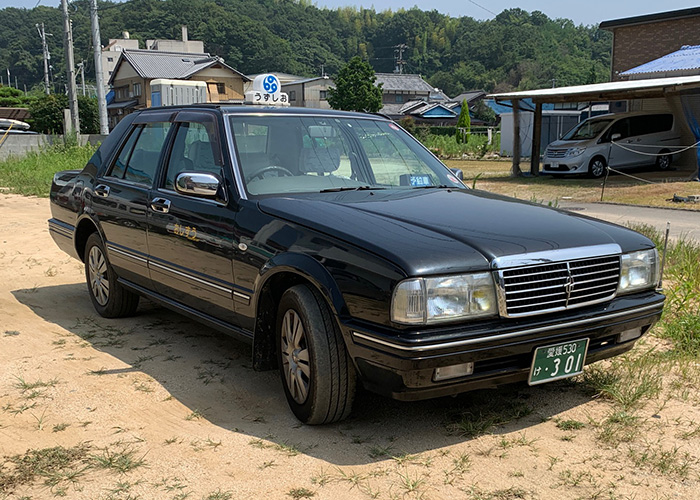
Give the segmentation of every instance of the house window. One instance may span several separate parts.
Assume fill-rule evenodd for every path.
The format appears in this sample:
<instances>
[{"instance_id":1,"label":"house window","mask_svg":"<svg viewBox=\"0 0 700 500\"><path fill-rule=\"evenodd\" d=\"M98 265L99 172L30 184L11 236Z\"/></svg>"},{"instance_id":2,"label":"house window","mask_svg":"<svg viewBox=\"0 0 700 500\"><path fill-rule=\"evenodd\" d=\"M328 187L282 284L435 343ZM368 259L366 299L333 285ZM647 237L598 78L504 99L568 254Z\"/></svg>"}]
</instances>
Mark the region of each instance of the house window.
<instances>
[{"instance_id":1,"label":"house window","mask_svg":"<svg viewBox=\"0 0 700 500\"><path fill-rule=\"evenodd\" d=\"M326 100L327 98L327 91L325 90L321 90L320 93L320 100Z\"/></svg>"},{"instance_id":2,"label":"house window","mask_svg":"<svg viewBox=\"0 0 700 500\"><path fill-rule=\"evenodd\" d=\"M289 90L289 100L292 101L296 101L296 92L295 90L291 90L290 92Z\"/></svg>"},{"instance_id":3,"label":"house window","mask_svg":"<svg viewBox=\"0 0 700 500\"><path fill-rule=\"evenodd\" d=\"M403 103L404 101L404 96L402 95L396 95L395 98L395 102L398 103Z\"/></svg>"},{"instance_id":4,"label":"house window","mask_svg":"<svg viewBox=\"0 0 700 500\"><path fill-rule=\"evenodd\" d=\"M134 83L133 86L133 96L136 97L141 96L142 94L142 87L141 83Z\"/></svg>"},{"instance_id":5,"label":"house window","mask_svg":"<svg viewBox=\"0 0 700 500\"><path fill-rule=\"evenodd\" d=\"M114 58L112 57L108 57L107 60L109 62L113 62L114 60Z\"/></svg>"},{"instance_id":6,"label":"house window","mask_svg":"<svg viewBox=\"0 0 700 500\"><path fill-rule=\"evenodd\" d=\"M216 83L217 91L217 93L221 96L225 96L226 92L226 88L224 83Z\"/></svg>"}]
</instances>

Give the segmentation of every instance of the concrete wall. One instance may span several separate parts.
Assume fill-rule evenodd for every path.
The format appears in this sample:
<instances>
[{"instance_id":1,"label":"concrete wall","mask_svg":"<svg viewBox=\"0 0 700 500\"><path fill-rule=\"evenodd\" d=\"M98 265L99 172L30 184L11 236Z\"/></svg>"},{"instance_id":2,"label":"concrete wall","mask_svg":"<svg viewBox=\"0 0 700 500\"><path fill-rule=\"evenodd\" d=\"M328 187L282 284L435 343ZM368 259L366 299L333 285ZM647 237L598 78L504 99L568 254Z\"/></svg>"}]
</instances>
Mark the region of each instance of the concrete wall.
<instances>
[{"instance_id":1,"label":"concrete wall","mask_svg":"<svg viewBox=\"0 0 700 500\"><path fill-rule=\"evenodd\" d=\"M4 160L11 156L19 157L23 156L32 151L38 151L53 144L63 140L63 136L59 135L45 135L41 134L31 135L15 135L9 134L0 147L0 161ZM80 144L87 144L85 143L96 144L101 143L107 136L96 134L92 135L79 135Z\"/></svg>"}]
</instances>

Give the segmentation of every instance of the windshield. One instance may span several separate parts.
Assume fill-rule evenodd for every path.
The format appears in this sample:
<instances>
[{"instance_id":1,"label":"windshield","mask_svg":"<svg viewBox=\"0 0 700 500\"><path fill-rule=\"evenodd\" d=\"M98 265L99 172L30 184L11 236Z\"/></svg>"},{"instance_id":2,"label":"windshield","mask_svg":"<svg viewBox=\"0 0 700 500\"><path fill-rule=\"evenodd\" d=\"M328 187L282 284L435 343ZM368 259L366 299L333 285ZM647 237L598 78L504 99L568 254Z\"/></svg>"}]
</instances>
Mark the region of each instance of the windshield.
<instances>
[{"instance_id":1,"label":"windshield","mask_svg":"<svg viewBox=\"0 0 700 500\"><path fill-rule=\"evenodd\" d=\"M247 193L251 195L266 195L290 193L393 188L409 189L445 186L464 187L448 169L409 135L393 123L378 120L330 117L231 114L229 118L234 138L238 161Z\"/></svg>"},{"instance_id":2,"label":"windshield","mask_svg":"<svg viewBox=\"0 0 700 500\"><path fill-rule=\"evenodd\" d=\"M581 140L592 139L598 136L612 121L612 119L587 119L576 126L568 132L562 137L562 140Z\"/></svg>"}]
</instances>

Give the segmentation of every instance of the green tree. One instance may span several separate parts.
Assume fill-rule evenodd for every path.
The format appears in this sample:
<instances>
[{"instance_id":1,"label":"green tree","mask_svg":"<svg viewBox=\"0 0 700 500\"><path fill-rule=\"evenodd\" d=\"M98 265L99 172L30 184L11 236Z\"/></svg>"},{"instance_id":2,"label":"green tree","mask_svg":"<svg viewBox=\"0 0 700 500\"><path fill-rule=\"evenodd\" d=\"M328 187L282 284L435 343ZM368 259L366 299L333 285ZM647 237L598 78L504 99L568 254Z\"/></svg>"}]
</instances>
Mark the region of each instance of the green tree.
<instances>
[{"instance_id":1,"label":"green tree","mask_svg":"<svg viewBox=\"0 0 700 500\"><path fill-rule=\"evenodd\" d=\"M64 95L50 94L37 99L29 105L29 111L32 117L30 121L33 130L41 133L52 134L59 134L63 133L63 110L68 107L68 98Z\"/></svg>"},{"instance_id":2,"label":"green tree","mask_svg":"<svg viewBox=\"0 0 700 500\"><path fill-rule=\"evenodd\" d=\"M368 62L362 60L359 56L355 56L339 71L337 77L334 79L336 86L328 89L328 102L333 109L370 112L377 112L382 106L382 96L381 85L375 85L376 78L374 70Z\"/></svg>"},{"instance_id":3,"label":"green tree","mask_svg":"<svg viewBox=\"0 0 700 500\"><path fill-rule=\"evenodd\" d=\"M78 103L80 123L80 130L82 134L99 134L99 112L96 98L80 95L78 98Z\"/></svg>"},{"instance_id":4,"label":"green tree","mask_svg":"<svg viewBox=\"0 0 700 500\"><path fill-rule=\"evenodd\" d=\"M458 143L466 143L470 132L471 122L468 105L466 100L462 100L461 109L458 119L456 133L456 138Z\"/></svg>"}]
</instances>

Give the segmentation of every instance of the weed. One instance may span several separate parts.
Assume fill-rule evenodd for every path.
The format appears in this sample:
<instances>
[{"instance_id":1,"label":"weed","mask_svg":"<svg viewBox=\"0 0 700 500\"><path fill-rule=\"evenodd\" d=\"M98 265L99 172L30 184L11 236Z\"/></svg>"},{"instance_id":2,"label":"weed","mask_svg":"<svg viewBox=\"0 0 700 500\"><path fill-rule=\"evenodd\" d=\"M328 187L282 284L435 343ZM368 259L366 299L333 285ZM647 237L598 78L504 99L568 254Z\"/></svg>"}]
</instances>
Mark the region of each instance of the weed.
<instances>
[{"instance_id":1,"label":"weed","mask_svg":"<svg viewBox=\"0 0 700 500\"><path fill-rule=\"evenodd\" d=\"M32 416L37 422L36 426L38 431L42 431L46 422L44 422L46 410L45 408L40 417L38 417L32 413L30 413Z\"/></svg>"},{"instance_id":2,"label":"weed","mask_svg":"<svg viewBox=\"0 0 700 500\"><path fill-rule=\"evenodd\" d=\"M139 467L146 465L145 456L137 457L136 450L126 447L118 451L113 451L107 448L104 449L101 454L95 454L90 457L95 467L108 470L122 474L129 472Z\"/></svg>"},{"instance_id":3,"label":"weed","mask_svg":"<svg viewBox=\"0 0 700 500\"><path fill-rule=\"evenodd\" d=\"M315 485L322 486L330 482L331 478L330 474L328 473L322 468L320 472L316 475L311 477L311 483ZM274 463L274 461L271 462Z\"/></svg>"},{"instance_id":4,"label":"weed","mask_svg":"<svg viewBox=\"0 0 700 500\"><path fill-rule=\"evenodd\" d=\"M56 386L58 383L58 379L55 378L45 382L41 380L38 380L34 382L28 382L24 380L21 376L14 376L17 382L13 385L23 393L32 390L43 388L50 388Z\"/></svg>"},{"instance_id":5,"label":"weed","mask_svg":"<svg viewBox=\"0 0 700 500\"><path fill-rule=\"evenodd\" d=\"M215 491L210 493L202 498L202 500L229 500L233 497L233 493L229 491L221 491L219 488Z\"/></svg>"},{"instance_id":6,"label":"weed","mask_svg":"<svg viewBox=\"0 0 700 500\"><path fill-rule=\"evenodd\" d=\"M306 488L293 488L286 494L296 500L304 498L309 498L314 497L316 493Z\"/></svg>"},{"instance_id":7,"label":"weed","mask_svg":"<svg viewBox=\"0 0 700 500\"><path fill-rule=\"evenodd\" d=\"M497 426L503 425L511 421L529 415L533 409L515 395L506 390L495 394L491 392L483 392L472 395L473 401L470 402L468 410L461 412L453 417L446 427L449 432L456 433L468 438L472 438L486 433Z\"/></svg>"},{"instance_id":8,"label":"weed","mask_svg":"<svg viewBox=\"0 0 700 500\"><path fill-rule=\"evenodd\" d=\"M16 330L5 330L4 332L4 336L16 336L20 335L20 332Z\"/></svg>"},{"instance_id":9,"label":"weed","mask_svg":"<svg viewBox=\"0 0 700 500\"><path fill-rule=\"evenodd\" d=\"M407 469L402 472L397 472L400 481L400 485L407 493L411 493L415 492L422 486L425 481L425 478L416 477L412 477Z\"/></svg>"},{"instance_id":10,"label":"weed","mask_svg":"<svg viewBox=\"0 0 700 500\"><path fill-rule=\"evenodd\" d=\"M267 468L275 467L277 465L275 462L275 460L269 460L271 461L266 461L261 464L258 468L258 469L263 470ZM313 483L313 478L312 481Z\"/></svg>"},{"instance_id":11,"label":"weed","mask_svg":"<svg viewBox=\"0 0 700 500\"><path fill-rule=\"evenodd\" d=\"M645 466L666 475L673 475L684 479L688 477L691 467L696 461L686 452L681 452L677 446L670 450L665 450L659 447L654 449L651 445L647 445L645 448L640 450L630 449L628 455L633 462L638 467Z\"/></svg>"},{"instance_id":12,"label":"weed","mask_svg":"<svg viewBox=\"0 0 700 500\"><path fill-rule=\"evenodd\" d=\"M178 442L179 438L177 437L171 437L173 438L168 438L164 440L164 444L167 445L173 444Z\"/></svg>"},{"instance_id":13,"label":"weed","mask_svg":"<svg viewBox=\"0 0 700 500\"><path fill-rule=\"evenodd\" d=\"M641 431L639 423L639 417L623 410L621 411L616 411L607 416L603 422L599 426L597 437L601 442L613 447L617 447L620 443L634 441Z\"/></svg>"},{"instance_id":14,"label":"weed","mask_svg":"<svg viewBox=\"0 0 700 500\"><path fill-rule=\"evenodd\" d=\"M71 425L67 423L61 423L53 426L53 432L59 432L63 431Z\"/></svg>"},{"instance_id":15,"label":"weed","mask_svg":"<svg viewBox=\"0 0 700 500\"><path fill-rule=\"evenodd\" d=\"M556 422L556 427L562 430L567 431L579 430L585 428L585 423L575 420L560 420Z\"/></svg>"},{"instance_id":16,"label":"weed","mask_svg":"<svg viewBox=\"0 0 700 500\"><path fill-rule=\"evenodd\" d=\"M198 409L194 409L192 412L185 417L185 420L191 421L192 420L196 420L202 418L204 418L204 413Z\"/></svg>"},{"instance_id":17,"label":"weed","mask_svg":"<svg viewBox=\"0 0 700 500\"><path fill-rule=\"evenodd\" d=\"M369 456L374 459L383 457L390 456L391 451L392 447L391 445L387 446L373 446L369 452Z\"/></svg>"},{"instance_id":18,"label":"weed","mask_svg":"<svg viewBox=\"0 0 700 500\"><path fill-rule=\"evenodd\" d=\"M75 481L88 467L88 455L89 449L88 445L81 444L72 448L58 447L27 451L24 455L5 457L5 463L0 466L0 494L10 494L18 487L32 484L38 478L43 478L47 486L54 486L63 481ZM11 464L10 469L5 466Z\"/></svg>"}]
</instances>

